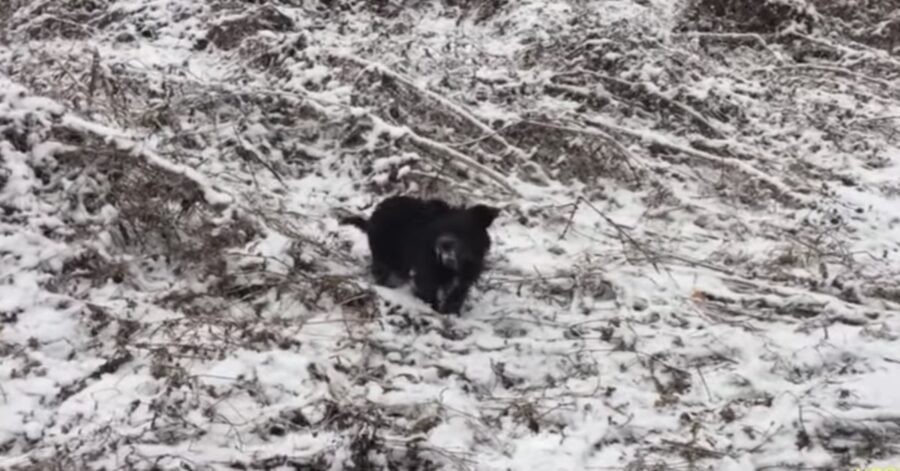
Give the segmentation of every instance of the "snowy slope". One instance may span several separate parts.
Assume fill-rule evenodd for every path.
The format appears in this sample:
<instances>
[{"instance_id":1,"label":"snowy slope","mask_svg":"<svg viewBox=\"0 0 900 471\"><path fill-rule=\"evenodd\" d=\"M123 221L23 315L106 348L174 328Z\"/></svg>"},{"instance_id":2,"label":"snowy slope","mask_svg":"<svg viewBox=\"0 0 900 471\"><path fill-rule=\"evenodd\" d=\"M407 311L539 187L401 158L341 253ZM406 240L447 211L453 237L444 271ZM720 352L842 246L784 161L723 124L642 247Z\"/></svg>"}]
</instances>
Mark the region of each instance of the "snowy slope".
<instances>
[{"instance_id":1,"label":"snowy slope","mask_svg":"<svg viewBox=\"0 0 900 471\"><path fill-rule=\"evenodd\" d=\"M900 466L900 183L900 56L888 52L900 24L887 8L859 1L733 2L734 8L716 12L704 1L388 1L15 0L0 8L0 370L0 469L457 469L490 470L687 469L762 470ZM367 275L365 237L336 223L341 212L366 213L380 198L397 192L500 205L489 269L460 318L436 315L403 290L373 287Z\"/></svg>"}]
</instances>

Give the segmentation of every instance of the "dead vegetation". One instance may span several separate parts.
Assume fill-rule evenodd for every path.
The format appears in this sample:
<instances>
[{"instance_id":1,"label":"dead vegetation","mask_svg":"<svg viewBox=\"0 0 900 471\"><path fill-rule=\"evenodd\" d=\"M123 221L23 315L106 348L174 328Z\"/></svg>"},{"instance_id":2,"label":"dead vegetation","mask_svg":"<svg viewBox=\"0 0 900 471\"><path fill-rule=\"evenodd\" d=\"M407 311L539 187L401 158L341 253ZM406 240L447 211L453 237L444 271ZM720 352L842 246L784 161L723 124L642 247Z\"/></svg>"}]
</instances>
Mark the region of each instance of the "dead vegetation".
<instances>
[{"instance_id":1,"label":"dead vegetation","mask_svg":"<svg viewBox=\"0 0 900 471\"><path fill-rule=\"evenodd\" d=\"M80 190L69 193L68 214L79 216L82 209L96 224L101 221L103 211L111 206L117 216L112 220L102 221L103 225L114 229L110 232L118 248L125 253L138 254L156 259L177 270L194 271L201 263L208 266L197 272L224 270L223 256L228 248L244 245L257 235L252 223L235 215L232 220L213 222L221 217L204 198L203 191L196 182L148 162L133 154L104 143L95 137L75 134L71 129L63 129L49 137L68 146L67 151L55 155L60 167L56 175ZM73 226L90 233L97 227L82 227L73 220Z\"/></svg>"},{"instance_id":2,"label":"dead vegetation","mask_svg":"<svg viewBox=\"0 0 900 471\"><path fill-rule=\"evenodd\" d=\"M867 273L868 261L846 249L851 232L833 213L842 210L819 185L848 185L848 177L807 159L799 139L782 146L756 126L760 103L774 112L765 118L828 131L830 146L878 161L881 144L896 144L897 135L882 121L865 122L867 110L826 109L795 98L806 90L853 91L874 101L896 98L895 22L885 4L818 2L697 0L684 10L672 43L646 25L606 24L598 17L579 15L566 33L531 40L519 55L501 60L479 51L466 58L420 53L407 16L425 2L320 2L319 19L342 21L359 12L375 12L400 34L370 41L372 58L333 50L280 8L304 2L213 2L194 13L228 15L190 37L195 50L234 58L233 75L213 80L165 68L139 67L76 42L65 54L30 46L10 54L5 73L96 121L130 131L124 139L63 122L0 123L2 141L23 154L45 139L66 147L31 167L49 204L56 205L64 227L45 236L76 247L43 286L87 303L77 313L91 341L78 354L104 357L88 374L63 385L53 399L59 405L125 368L146 368L163 393L124 412L153 417L140 431L107 438L125 466L181 467L191 458L173 455L144 456L137 445L193 443L214 429L235 442L275 443L287 436L332 434L348 469L479 469L468 453L430 446L428 434L457 420L465 422L479 447L502 451L499 434L561 434L573 425L558 410L603 411L611 430L593 446L644 446L617 386L650 391L652 409L677 415L682 440L662 439L633 458L631 468L676 459L690 467L764 449L771 432L741 425L745 417L773 408L773 395L735 378L741 397L722 405L704 376L734 366L737 352L693 352L689 333L722 326L758 334L777 324L815 333L834 325L866 328L873 339L891 340L896 334L875 325L882 313L871 313L862 297L900 304L892 272ZM455 323L394 305L370 289L353 269L358 264L322 225L323 214L304 214L285 204L292 179L346 175L360 191L383 195L400 189L461 200L474 197L509 202L510 219L535 230L558 223L557 238L592 237L605 252L559 272L522 274L501 257L488 289L523 299L482 319ZM142 11L126 18L104 2L41 2L36 6L17 1L0 7L4 38L135 41L155 39L165 25ZM894 418L784 424L799 450L821 445L843 465L897 454ZM280 398L256 372L220 386L193 367L252 352L315 355L323 335L329 361L309 363L306 382ZM687 267L723 276L723 291L697 290L678 308L635 295L600 270L625 265L649 277ZM433 376L480 400L478 417L443 403L391 407L370 401L356 388L377 387L384 394L427 383ZM702 238L785 242L766 254L738 253L729 246L708 256L690 254L692 240L665 231L670 212L691 211ZM93 425L76 441L13 469L80 468L103 460L105 446L87 442L110 431ZM227 461L235 469L333 469L334 452L292 456L276 453ZM793 385L854 374L851 364L818 369L778 357L770 373ZM499 1L443 2L438 6L460 21L487 24L513 6ZM519 197L524 183L542 189L559 185L567 204L538 206ZM713 423L759 443L748 451L716 447ZM641 227L625 226L609 215L629 196L642 203ZM94 304L88 295L111 284L151 296ZM9 347L19 375L42 376L25 343ZM252 251L272 232L290 239L286 259ZM780 228L743 222L737 215L787 211ZM219 191L195 175L214 175L238 202L225 204L209 193ZM490 366L487 380L453 365L473 356ZM238 423L227 413L232 401L262 413ZM732 214L705 214L697 202L709 199L726 204ZM25 221L20 208L3 207L2 224ZM826 118L839 111L854 119L852 133ZM448 71L443 79L423 84L421 67ZM819 266L847 267L853 282L845 283ZM546 371L537 376L512 360L527 357ZM332 322L343 330L336 339L314 330ZM502 340L484 345L473 340L481 328ZM31 452L38 446L24 439L2 447ZM21 312L0 312L3 324L17 323ZM0 192L11 173L0 160ZM562 243L547 250L554 257L568 256ZM591 227L573 222L587 214L598 223ZM507 73L479 76L475 65ZM616 313L596 322L598 306ZM151 137L158 156L141 151ZM529 349L532 336L542 343L538 354ZM760 90L757 77L777 86ZM502 119L482 111L506 110ZM707 84L711 76L730 87ZM290 78L303 89L283 86Z\"/></svg>"},{"instance_id":3,"label":"dead vegetation","mask_svg":"<svg viewBox=\"0 0 900 471\"><path fill-rule=\"evenodd\" d=\"M224 50L230 50L240 45L246 39L263 30L285 33L294 30L294 22L273 6L264 5L249 12L244 12L242 8L226 9L217 10L218 14L227 14L231 12L238 12L242 16L221 21L210 28L205 39L196 46L199 50L204 48L207 41Z\"/></svg>"},{"instance_id":4,"label":"dead vegetation","mask_svg":"<svg viewBox=\"0 0 900 471\"><path fill-rule=\"evenodd\" d=\"M19 2L12 0L13 5L5 15L0 16L9 19L4 28L7 32L14 31L20 34L24 33L30 40L42 40L58 38L69 39L84 39L93 35L96 31L91 23L102 17L108 4L105 0L50 1L34 2Z\"/></svg>"}]
</instances>

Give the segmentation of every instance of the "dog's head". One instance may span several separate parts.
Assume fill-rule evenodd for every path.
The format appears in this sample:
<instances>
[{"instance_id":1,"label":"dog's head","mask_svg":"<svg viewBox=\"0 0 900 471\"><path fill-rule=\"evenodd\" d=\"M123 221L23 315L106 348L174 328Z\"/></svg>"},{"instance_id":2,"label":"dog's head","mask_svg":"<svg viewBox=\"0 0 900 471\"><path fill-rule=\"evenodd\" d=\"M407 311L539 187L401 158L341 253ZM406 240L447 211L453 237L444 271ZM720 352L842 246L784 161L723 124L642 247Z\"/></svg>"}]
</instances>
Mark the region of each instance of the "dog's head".
<instances>
[{"instance_id":1,"label":"dog's head","mask_svg":"<svg viewBox=\"0 0 900 471\"><path fill-rule=\"evenodd\" d=\"M484 205L476 205L469 208L457 210L442 220L438 227L434 241L434 254L439 263L446 268L456 271L469 264L480 263L490 246L490 239L486 231L499 214L499 209Z\"/></svg>"},{"instance_id":2,"label":"dog's head","mask_svg":"<svg viewBox=\"0 0 900 471\"><path fill-rule=\"evenodd\" d=\"M444 201L439 199L430 199L422 202L422 215L430 220L443 216L452 211L452 207Z\"/></svg>"}]
</instances>

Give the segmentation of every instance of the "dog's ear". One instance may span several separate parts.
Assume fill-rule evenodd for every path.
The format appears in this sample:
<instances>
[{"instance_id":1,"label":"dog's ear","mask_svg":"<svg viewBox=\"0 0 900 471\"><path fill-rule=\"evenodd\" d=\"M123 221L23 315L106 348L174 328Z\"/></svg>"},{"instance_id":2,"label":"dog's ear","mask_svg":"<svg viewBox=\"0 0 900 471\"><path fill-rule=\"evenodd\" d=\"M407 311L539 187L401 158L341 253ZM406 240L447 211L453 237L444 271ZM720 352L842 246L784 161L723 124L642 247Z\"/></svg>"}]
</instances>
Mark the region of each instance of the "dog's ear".
<instances>
[{"instance_id":1,"label":"dog's ear","mask_svg":"<svg viewBox=\"0 0 900 471\"><path fill-rule=\"evenodd\" d=\"M499 208L478 204L467 209L484 228L488 228L499 214L500 210Z\"/></svg>"}]
</instances>

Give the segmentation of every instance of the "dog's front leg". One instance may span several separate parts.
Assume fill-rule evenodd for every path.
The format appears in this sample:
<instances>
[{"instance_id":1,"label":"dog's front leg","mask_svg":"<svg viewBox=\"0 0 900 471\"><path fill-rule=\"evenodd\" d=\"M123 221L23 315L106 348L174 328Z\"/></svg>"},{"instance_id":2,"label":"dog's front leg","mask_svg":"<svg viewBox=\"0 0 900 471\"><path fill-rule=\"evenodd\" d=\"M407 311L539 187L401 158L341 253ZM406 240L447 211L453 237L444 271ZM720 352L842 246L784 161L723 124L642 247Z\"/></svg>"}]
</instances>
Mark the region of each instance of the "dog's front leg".
<instances>
[{"instance_id":1,"label":"dog's front leg","mask_svg":"<svg viewBox=\"0 0 900 471\"><path fill-rule=\"evenodd\" d=\"M391 269L387 264L375 257L374 256L371 265L371 272L374 280L377 285L392 287L397 287L391 285Z\"/></svg>"},{"instance_id":2,"label":"dog's front leg","mask_svg":"<svg viewBox=\"0 0 900 471\"><path fill-rule=\"evenodd\" d=\"M413 276L414 288L413 286L414 294L421 300L430 305L433 309L438 310L437 302L438 282L431 270L415 270Z\"/></svg>"},{"instance_id":3,"label":"dog's front leg","mask_svg":"<svg viewBox=\"0 0 900 471\"><path fill-rule=\"evenodd\" d=\"M459 314L466 298L471 284L457 281L449 287L438 310L439 312L449 314Z\"/></svg>"}]
</instances>

